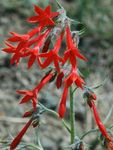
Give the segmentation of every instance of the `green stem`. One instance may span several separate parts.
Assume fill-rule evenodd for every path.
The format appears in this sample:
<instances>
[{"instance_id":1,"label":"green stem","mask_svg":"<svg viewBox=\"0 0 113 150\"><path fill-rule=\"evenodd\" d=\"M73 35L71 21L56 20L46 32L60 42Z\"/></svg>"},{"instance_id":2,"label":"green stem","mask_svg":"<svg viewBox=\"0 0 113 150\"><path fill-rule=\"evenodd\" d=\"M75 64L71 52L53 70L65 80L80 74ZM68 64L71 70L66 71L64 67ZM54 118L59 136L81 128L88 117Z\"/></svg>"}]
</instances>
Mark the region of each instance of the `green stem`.
<instances>
[{"instance_id":1,"label":"green stem","mask_svg":"<svg viewBox=\"0 0 113 150\"><path fill-rule=\"evenodd\" d=\"M74 108L73 94L73 90L71 86L70 88L70 119L71 133L71 144L75 143L74 142L75 134L75 121Z\"/></svg>"},{"instance_id":2,"label":"green stem","mask_svg":"<svg viewBox=\"0 0 113 150\"><path fill-rule=\"evenodd\" d=\"M56 2L59 7L59 8L63 9L63 7L58 0L56 0Z\"/></svg>"},{"instance_id":3,"label":"green stem","mask_svg":"<svg viewBox=\"0 0 113 150\"><path fill-rule=\"evenodd\" d=\"M40 140L39 136L40 138L39 132L39 128L37 128L35 129L36 139L36 145L38 145L40 149L41 150L43 150L42 144L41 144Z\"/></svg>"},{"instance_id":4,"label":"green stem","mask_svg":"<svg viewBox=\"0 0 113 150\"><path fill-rule=\"evenodd\" d=\"M84 133L80 138L81 140L87 135L91 133L96 132L99 130L97 129L94 129L90 130Z\"/></svg>"}]
</instances>

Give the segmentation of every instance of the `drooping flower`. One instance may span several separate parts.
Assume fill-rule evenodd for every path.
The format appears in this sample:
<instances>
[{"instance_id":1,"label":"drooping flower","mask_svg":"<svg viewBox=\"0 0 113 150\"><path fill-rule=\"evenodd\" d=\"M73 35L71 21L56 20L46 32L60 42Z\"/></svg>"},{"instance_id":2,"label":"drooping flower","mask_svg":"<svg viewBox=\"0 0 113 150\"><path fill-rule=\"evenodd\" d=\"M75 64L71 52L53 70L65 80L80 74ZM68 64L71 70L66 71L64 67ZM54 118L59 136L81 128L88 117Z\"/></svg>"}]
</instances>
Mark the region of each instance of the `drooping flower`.
<instances>
[{"instance_id":1,"label":"drooping flower","mask_svg":"<svg viewBox=\"0 0 113 150\"><path fill-rule=\"evenodd\" d=\"M16 137L16 139L15 137L10 146L10 150L13 150L17 147L25 133L26 133L27 130L30 126L32 122L32 119L30 119L22 129Z\"/></svg>"},{"instance_id":2,"label":"drooping flower","mask_svg":"<svg viewBox=\"0 0 113 150\"><path fill-rule=\"evenodd\" d=\"M7 42L4 43L9 47L3 49L2 51L7 52L5 53L10 53L11 54L12 52L13 55L11 59L10 60L11 65L12 64L16 63L17 66L19 62L22 57L26 57L30 54L23 52L25 51L17 51L16 47L11 44Z\"/></svg>"},{"instance_id":3,"label":"drooping flower","mask_svg":"<svg viewBox=\"0 0 113 150\"><path fill-rule=\"evenodd\" d=\"M50 73L49 74L45 76L37 86L32 90L17 90L18 93L24 95L26 95L21 99L20 104L21 104L25 103L31 100L32 100L32 104L33 104L34 111L36 111L37 99L38 92L42 89L47 82L49 82L50 78L51 79L53 75L54 74Z\"/></svg>"},{"instance_id":4,"label":"drooping flower","mask_svg":"<svg viewBox=\"0 0 113 150\"><path fill-rule=\"evenodd\" d=\"M66 108L66 102L68 91L68 89L74 82L76 86L82 89L83 89L83 85L85 84L84 80L78 75L80 74L78 74L76 69L72 69L70 74L69 74L67 78L65 78L64 83L64 89L61 100L60 101L59 110L58 111L60 118L63 118L65 114Z\"/></svg>"},{"instance_id":5,"label":"drooping flower","mask_svg":"<svg viewBox=\"0 0 113 150\"><path fill-rule=\"evenodd\" d=\"M28 22L35 23L39 23L39 26L45 27L46 26L54 26L55 24L55 22L51 19L53 19L59 15L59 13L57 12L51 12L51 6L50 5L45 8L44 10L42 9L38 6L34 5L34 9L37 15L35 16L30 17L28 20Z\"/></svg>"},{"instance_id":6,"label":"drooping flower","mask_svg":"<svg viewBox=\"0 0 113 150\"><path fill-rule=\"evenodd\" d=\"M91 101L91 106L90 106L93 112L94 118L97 125L100 131L105 138L110 142L112 141L112 139L108 133L105 127L100 118L95 105L93 101Z\"/></svg>"},{"instance_id":7,"label":"drooping flower","mask_svg":"<svg viewBox=\"0 0 113 150\"><path fill-rule=\"evenodd\" d=\"M37 95L36 90L31 90L33 91L27 90L17 90L17 93L24 95L22 94L26 95L21 99L20 104L25 103L31 100L32 100L32 105L33 103L34 110L36 110L37 99Z\"/></svg>"},{"instance_id":8,"label":"drooping flower","mask_svg":"<svg viewBox=\"0 0 113 150\"><path fill-rule=\"evenodd\" d=\"M73 68L75 68L77 64L76 60L77 56L78 58L83 60L86 61L87 60L79 51L77 47L78 46L74 44L76 43L74 43L71 35L70 29L67 25L66 32L66 37L67 49L64 54L64 63L69 59L71 64Z\"/></svg>"}]
</instances>

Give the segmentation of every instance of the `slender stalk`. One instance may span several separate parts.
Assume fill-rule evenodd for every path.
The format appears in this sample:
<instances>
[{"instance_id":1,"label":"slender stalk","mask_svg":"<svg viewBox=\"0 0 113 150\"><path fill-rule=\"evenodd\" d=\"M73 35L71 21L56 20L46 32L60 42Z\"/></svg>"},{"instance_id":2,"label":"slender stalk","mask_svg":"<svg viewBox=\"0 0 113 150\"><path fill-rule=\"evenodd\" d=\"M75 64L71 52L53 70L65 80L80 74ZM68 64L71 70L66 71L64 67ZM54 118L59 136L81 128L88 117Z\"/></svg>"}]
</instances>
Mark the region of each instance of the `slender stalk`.
<instances>
[{"instance_id":1,"label":"slender stalk","mask_svg":"<svg viewBox=\"0 0 113 150\"><path fill-rule=\"evenodd\" d=\"M73 91L72 87L70 87L70 124L71 128L70 126L71 130L71 144L75 143L74 142L75 134L75 118L74 111L74 107L73 94L74 94Z\"/></svg>"},{"instance_id":2,"label":"slender stalk","mask_svg":"<svg viewBox=\"0 0 113 150\"><path fill-rule=\"evenodd\" d=\"M57 4L59 7L59 8L63 8L63 7L58 0L55 0Z\"/></svg>"},{"instance_id":3,"label":"slender stalk","mask_svg":"<svg viewBox=\"0 0 113 150\"><path fill-rule=\"evenodd\" d=\"M43 150L42 144L41 144L40 140L39 136L40 137L39 133L39 129L37 128L35 129L36 139L36 145L38 145L40 149L41 150Z\"/></svg>"},{"instance_id":4,"label":"slender stalk","mask_svg":"<svg viewBox=\"0 0 113 150\"><path fill-rule=\"evenodd\" d=\"M90 130L84 133L80 138L81 140L87 135L91 133L96 132L99 130L97 129L94 129Z\"/></svg>"}]
</instances>

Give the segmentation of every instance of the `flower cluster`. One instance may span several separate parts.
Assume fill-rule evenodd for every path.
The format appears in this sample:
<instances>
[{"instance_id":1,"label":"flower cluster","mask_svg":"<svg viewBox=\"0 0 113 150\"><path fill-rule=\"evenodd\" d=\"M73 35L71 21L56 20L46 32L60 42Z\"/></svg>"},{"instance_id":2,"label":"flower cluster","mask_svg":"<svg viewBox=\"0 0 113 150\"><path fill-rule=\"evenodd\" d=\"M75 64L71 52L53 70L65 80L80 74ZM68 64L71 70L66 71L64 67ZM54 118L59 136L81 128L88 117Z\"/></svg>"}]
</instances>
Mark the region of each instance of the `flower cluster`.
<instances>
[{"instance_id":1,"label":"flower cluster","mask_svg":"<svg viewBox=\"0 0 113 150\"><path fill-rule=\"evenodd\" d=\"M53 12L51 12L51 8L52 7L48 6L43 10L39 7L34 5L34 9L36 13L36 16L30 17L27 22L33 23L37 23L35 24L39 25L30 31L23 35L17 34L19 33L11 32L12 36L5 41L5 44L8 46L2 50L8 53L14 54L13 55L11 59L11 64L15 64L18 65L21 59L27 57L28 57L28 69L32 67L32 66L35 62L35 60L41 69L45 69L50 68L49 72L33 90L29 91L25 90L21 90L17 91L19 94L23 94L24 96L20 102L21 103L25 103L31 100L33 105L34 111L36 110L37 98L38 93L49 80L54 76L55 76L56 80L56 87L59 88L63 85L64 89L59 108L59 115L62 119L64 117L66 106L66 98L68 93L68 89L74 82L77 87L83 89L83 85L85 84L84 80L82 79L78 72L77 62L77 58L78 58L84 61L88 61L87 60L80 52L77 47L78 47L77 43L75 42L73 37L72 36L70 27L71 25L70 21L65 14L65 11ZM63 51L61 51L61 46L63 39L66 41L66 45ZM63 53L62 57L60 54ZM15 43L13 44L10 43Z\"/></svg>"},{"instance_id":2,"label":"flower cluster","mask_svg":"<svg viewBox=\"0 0 113 150\"><path fill-rule=\"evenodd\" d=\"M79 73L78 68L78 59L85 61L87 61L86 57L81 54L78 48L78 42L74 38L73 33L71 30L71 20L67 17L64 9L61 9L57 12L51 12L51 6L47 6L44 10L39 7L35 5L34 8L36 15L31 17L27 21L30 23L36 24L36 27L32 29L25 34L22 35L14 32L10 32L11 36L5 42L7 47L3 49L4 52L12 54L11 63L18 65L20 62L20 60L27 57L28 59L27 65L29 70L32 66L36 62L41 69L45 69L49 70L36 87L31 90L18 90L17 93L24 95L21 100L19 104L26 103L29 101L33 103L32 104L33 110L25 113L24 117L31 116L31 118L21 131L13 141L11 144L10 149L13 150L19 143L22 137L26 131L32 123L34 119L32 116L33 112L37 111L38 98L38 94L43 87L51 80L55 80L56 87L59 89L63 85L63 94L62 94L58 110L59 115L60 119L64 117L66 110L66 101L69 87L74 83L77 88L84 89L85 82ZM93 112L95 120L99 128L102 133L108 140L111 145L112 139L108 134L97 113L96 108L93 101L95 98L93 94L91 99L88 98L88 103ZM61 48L64 40L66 44L62 51ZM76 32L77 35L80 32Z\"/></svg>"}]
</instances>

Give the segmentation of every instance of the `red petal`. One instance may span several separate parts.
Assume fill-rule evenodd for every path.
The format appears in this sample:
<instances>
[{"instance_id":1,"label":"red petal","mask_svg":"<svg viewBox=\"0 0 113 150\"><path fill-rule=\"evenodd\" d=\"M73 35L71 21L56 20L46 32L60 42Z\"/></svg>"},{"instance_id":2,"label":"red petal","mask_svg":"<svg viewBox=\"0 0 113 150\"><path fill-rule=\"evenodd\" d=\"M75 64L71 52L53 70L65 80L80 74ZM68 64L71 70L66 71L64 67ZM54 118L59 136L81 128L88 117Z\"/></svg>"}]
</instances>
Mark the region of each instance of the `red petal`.
<instances>
[{"instance_id":1,"label":"red petal","mask_svg":"<svg viewBox=\"0 0 113 150\"><path fill-rule=\"evenodd\" d=\"M26 90L17 90L16 92L20 94L26 94L30 91Z\"/></svg>"},{"instance_id":2,"label":"red petal","mask_svg":"<svg viewBox=\"0 0 113 150\"><path fill-rule=\"evenodd\" d=\"M27 21L31 23L34 23L39 22L39 17L37 16L33 16L27 19Z\"/></svg>"},{"instance_id":3,"label":"red petal","mask_svg":"<svg viewBox=\"0 0 113 150\"><path fill-rule=\"evenodd\" d=\"M62 32L59 38L58 38L54 47L54 51L57 52L59 51L61 44L63 38L64 32Z\"/></svg>"},{"instance_id":4,"label":"red petal","mask_svg":"<svg viewBox=\"0 0 113 150\"><path fill-rule=\"evenodd\" d=\"M20 104L25 103L31 100L32 97L28 95L27 95L23 97L19 103Z\"/></svg>"},{"instance_id":5,"label":"red petal","mask_svg":"<svg viewBox=\"0 0 113 150\"><path fill-rule=\"evenodd\" d=\"M34 36L34 35L39 33L42 29L42 27L38 26L40 27L37 27L28 32L28 34L30 37Z\"/></svg>"},{"instance_id":6,"label":"red petal","mask_svg":"<svg viewBox=\"0 0 113 150\"><path fill-rule=\"evenodd\" d=\"M73 68L76 68L77 66L77 62L75 57L74 54L70 54L70 61ZM70 51L70 53L71 53L71 52Z\"/></svg>"},{"instance_id":7,"label":"red petal","mask_svg":"<svg viewBox=\"0 0 113 150\"><path fill-rule=\"evenodd\" d=\"M70 49L72 47L73 43L71 33L69 26L66 28L66 40L68 49Z\"/></svg>"},{"instance_id":8,"label":"red petal","mask_svg":"<svg viewBox=\"0 0 113 150\"><path fill-rule=\"evenodd\" d=\"M7 53L14 53L15 51L15 49L11 48L5 48L1 50Z\"/></svg>"},{"instance_id":9,"label":"red petal","mask_svg":"<svg viewBox=\"0 0 113 150\"><path fill-rule=\"evenodd\" d=\"M43 9L42 9L38 6L34 5L34 9L37 14L40 15L38 14L43 14L44 13Z\"/></svg>"},{"instance_id":10,"label":"red petal","mask_svg":"<svg viewBox=\"0 0 113 150\"><path fill-rule=\"evenodd\" d=\"M26 41L21 41L18 45L16 49L18 51L20 51L23 47L23 51L25 49Z\"/></svg>"},{"instance_id":11,"label":"red petal","mask_svg":"<svg viewBox=\"0 0 113 150\"><path fill-rule=\"evenodd\" d=\"M83 89L83 84L85 84L84 80L79 76L78 76L75 82L75 85L76 83L77 87L81 87L79 88Z\"/></svg>"},{"instance_id":12,"label":"red petal","mask_svg":"<svg viewBox=\"0 0 113 150\"><path fill-rule=\"evenodd\" d=\"M13 150L17 147L21 140L23 136L31 124L32 122L32 120L29 120L27 123L16 137L12 142L10 146L10 150Z\"/></svg>"},{"instance_id":13,"label":"red petal","mask_svg":"<svg viewBox=\"0 0 113 150\"><path fill-rule=\"evenodd\" d=\"M14 42L19 42L20 41L20 37L11 37L7 39L7 41Z\"/></svg>"},{"instance_id":14,"label":"red petal","mask_svg":"<svg viewBox=\"0 0 113 150\"><path fill-rule=\"evenodd\" d=\"M51 11L51 6L49 4L45 9L45 13L47 13L47 15L50 15Z\"/></svg>"},{"instance_id":15,"label":"red petal","mask_svg":"<svg viewBox=\"0 0 113 150\"><path fill-rule=\"evenodd\" d=\"M52 12L51 14L51 18L57 17L59 14L59 12Z\"/></svg>"},{"instance_id":16,"label":"red petal","mask_svg":"<svg viewBox=\"0 0 113 150\"><path fill-rule=\"evenodd\" d=\"M73 49L74 54L81 59L85 61L87 61L87 58L80 53L80 52L75 50L75 52Z\"/></svg>"}]
</instances>

